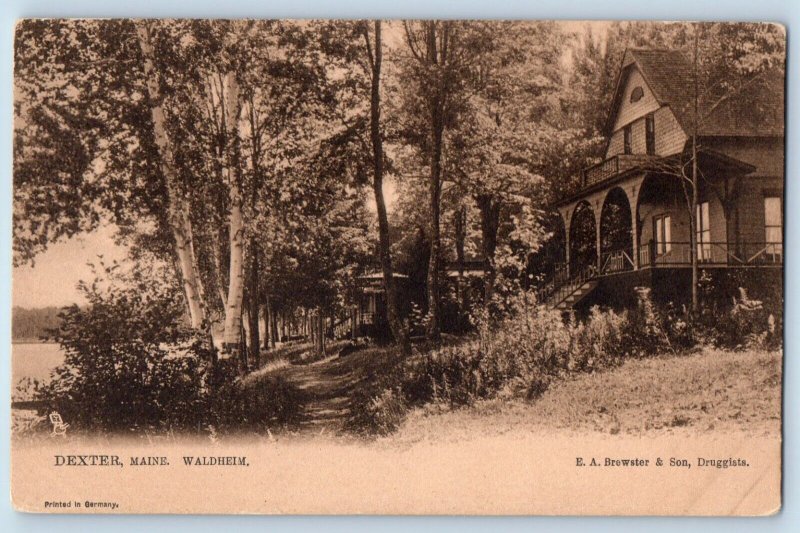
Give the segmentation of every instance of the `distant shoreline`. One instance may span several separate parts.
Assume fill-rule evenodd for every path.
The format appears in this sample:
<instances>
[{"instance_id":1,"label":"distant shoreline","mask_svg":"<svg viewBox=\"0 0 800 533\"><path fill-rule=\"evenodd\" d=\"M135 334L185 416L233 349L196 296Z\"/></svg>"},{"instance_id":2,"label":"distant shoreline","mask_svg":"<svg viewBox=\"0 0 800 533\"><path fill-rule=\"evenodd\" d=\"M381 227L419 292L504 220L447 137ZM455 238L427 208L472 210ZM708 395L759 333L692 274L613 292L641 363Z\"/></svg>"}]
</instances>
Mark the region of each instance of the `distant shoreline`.
<instances>
[{"instance_id":1,"label":"distant shoreline","mask_svg":"<svg viewBox=\"0 0 800 533\"><path fill-rule=\"evenodd\" d=\"M23 338L21 339L12 339L11 345L22 344L59 344L54 341L46 341L39 339L34 339L36 338L30 339Z\"/></svg>"}]
</instances>

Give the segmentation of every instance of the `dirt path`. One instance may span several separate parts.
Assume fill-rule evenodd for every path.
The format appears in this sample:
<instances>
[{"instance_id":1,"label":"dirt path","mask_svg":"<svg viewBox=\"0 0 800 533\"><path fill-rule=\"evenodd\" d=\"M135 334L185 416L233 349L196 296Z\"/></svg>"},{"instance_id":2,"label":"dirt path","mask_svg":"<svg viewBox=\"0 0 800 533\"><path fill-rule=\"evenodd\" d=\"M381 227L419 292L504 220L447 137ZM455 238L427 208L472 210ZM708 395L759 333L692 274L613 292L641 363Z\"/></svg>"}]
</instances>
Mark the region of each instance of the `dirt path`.
<instances>
[{"instance_id":1,"label":"dirt path","mask_svg":"<svg viewBox=\"0 0 800 533\"><path fill-rule=\"evenodd\" d=\"M281 375L302 392L304 397L303 413L298 424L298 430L331 433L341 433L350 414L351 403L354 395L370 378L374 371L385 363L389 355L387 350L378 348L368 348L340 357L336 354L315 362L294 364L281 368Z\"/></svg>"}]
</instances>

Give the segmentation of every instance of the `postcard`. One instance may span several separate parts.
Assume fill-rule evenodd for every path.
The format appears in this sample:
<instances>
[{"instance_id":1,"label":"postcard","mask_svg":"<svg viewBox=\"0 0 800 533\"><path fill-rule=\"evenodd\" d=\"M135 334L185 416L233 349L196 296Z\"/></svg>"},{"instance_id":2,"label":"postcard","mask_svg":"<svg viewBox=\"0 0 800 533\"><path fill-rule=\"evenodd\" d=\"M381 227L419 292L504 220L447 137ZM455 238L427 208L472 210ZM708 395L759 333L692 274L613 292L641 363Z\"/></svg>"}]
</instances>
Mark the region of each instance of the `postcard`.
<instances>
[{"instance_id":1,"label":"postcard","mask_svg":"<svg viewBox=\"0 0 800 533\"><path fill-rule=\"evenodd\" d=\"M769 23L636 21L27 19L16 25L14 53L12 443L11 496L17 511L47 513L602 515L771 515L781 508L782 436L785 27Z\"/></svg>"}]
</instances>

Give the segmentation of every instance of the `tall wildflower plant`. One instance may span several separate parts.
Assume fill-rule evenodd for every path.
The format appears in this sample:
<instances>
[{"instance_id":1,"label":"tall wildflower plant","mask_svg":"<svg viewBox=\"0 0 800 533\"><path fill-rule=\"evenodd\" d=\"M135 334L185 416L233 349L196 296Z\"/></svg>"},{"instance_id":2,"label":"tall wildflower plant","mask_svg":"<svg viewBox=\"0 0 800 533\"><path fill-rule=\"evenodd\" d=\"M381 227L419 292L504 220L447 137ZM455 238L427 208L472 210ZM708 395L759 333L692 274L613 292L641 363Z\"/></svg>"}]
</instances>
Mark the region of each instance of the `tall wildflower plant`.
<instances>
[{"instance_id":1,"label":"tall wildflower plant","mask_svg":"<svg viewBox=\"0 0 800 533\"><path fill-rule=\"evenodd\" d=\"M652 355L659 351L672 351L672 344L663 326L663 322L651 298L651 289L647 287L639 287L635 289L637 296L637 305L628 315L627 333L624 343L632 350L632 355L643 356Z\"/></svg>"}]
</instances>

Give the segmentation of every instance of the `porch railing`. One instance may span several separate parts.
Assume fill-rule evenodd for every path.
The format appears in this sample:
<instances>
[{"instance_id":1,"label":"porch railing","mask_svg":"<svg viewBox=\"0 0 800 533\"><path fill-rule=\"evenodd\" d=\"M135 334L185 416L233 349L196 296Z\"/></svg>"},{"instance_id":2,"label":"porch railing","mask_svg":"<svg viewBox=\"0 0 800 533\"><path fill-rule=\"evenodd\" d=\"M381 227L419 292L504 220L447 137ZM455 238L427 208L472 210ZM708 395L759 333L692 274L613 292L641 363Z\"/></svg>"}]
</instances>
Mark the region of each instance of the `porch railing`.
<instances>
[{"instance_id":1,"label":"porch railing","mask_svg":"<svg viewBox=\"0 0 800 533\"><path fill-rule=\"evenodd\" d=\"M582 269L574 276L567 279L560 280L555 279L539 291L538 297L541 302L549 302L553 305L557 305L577 290L581 286L588 281L597 277L598 272L596 266L590 265ZM566 268L564 267L564 271L566 274Z\"/></svg>"},{"instance_id":2,"label":"porch railing","mask_svg":"<svg viewBox=\"0 0 800 533\"><path fill-rule=\"evenodd\" d=\"M702 267L740 267L783 266L783 243L750 242L730 243L722 241L697 243L698 264ZM537 293L540 301L558 304L589 280L602 276L634 270L635 266L632 256L625 250L617 250L602 253L601 258L600 269L593 265L582 268L574 276L568 276L566 265L562 263L557 265L553 277ZM639 268L661 268L686 267L691 265L691 243L687 242L674 241L657 244L652 242L641 246L639 250Z\"/></svg>"},{"instance_id":3,"label":"porch railing","mask_svg":"<svg viewBox=\"0 0 800 533\"><path fill-rule=\"evenodd\" d=\"M582 170L580 175L581 181L581 187L585 188L602 182L627 170L641 166L655 158L653 156L642 154L619 154Z\"/></svg>"},{"instance_id":4,"label":"porch railing","mask_svg":"<svg viewBox=\"0 0 800 533\"><path fill-rule=\"evenodd\" d=\"M697 253L698 263L702 266L727 266L731 267L742 266L781 266L783 262L783 243L749 242L742 242L736 243L721 241L697 242ZM639 264L641 268L656 267L685 266L691 264L691 242L669 242L657 243L651 242L639 249Z\"/></svg>"},{"instance_id":5,"label":"porch railing","mask_svg":"<svg viewBox=\"0 0 800 533\"><path fill-rule=\"evenodd\" d=\"M353 316L349 314L349 316L341 318L333 324L333 334L335 339L341 339L346 337L352 335L352 330L355 321Z\"/></svg>"},{"instance_id":6,"label":"porch railing","mask_svg":"<svg viewBox=\"0 0 800 533\"><path fill-rule=\"evenodd\" d=\"M607 252L601 256L601 263L600 274L609 274L633 270L635 267L633 260L626 250L619 250L615 251Z\"/></svg>"}]
</instances>

